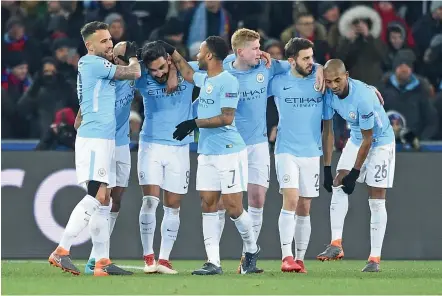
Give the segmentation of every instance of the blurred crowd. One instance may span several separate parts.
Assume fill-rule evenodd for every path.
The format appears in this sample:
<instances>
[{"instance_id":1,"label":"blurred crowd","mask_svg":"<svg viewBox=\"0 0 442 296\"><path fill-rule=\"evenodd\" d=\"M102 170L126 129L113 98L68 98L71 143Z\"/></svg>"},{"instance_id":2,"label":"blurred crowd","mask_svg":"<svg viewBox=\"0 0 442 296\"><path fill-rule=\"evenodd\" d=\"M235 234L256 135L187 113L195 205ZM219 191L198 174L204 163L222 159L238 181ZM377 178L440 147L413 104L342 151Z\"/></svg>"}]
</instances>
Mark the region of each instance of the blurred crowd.
<instances>
[{"instance_id":1,"label":"blurred crowd","mask_svg":"<svg viewBox=\"0 0 442 296\"><path fill-rule=\"evenodd\" d=\"M398 141L407 142L417 149L421 140L442 140L442 15L442 1L346 2L320 1L153 1L1 1L2 41L2 86L1 101L2 139L41 139L38 149L50 149L58 144L71 145L76 133L72 126L79 107L76 92L77 61L86 51L80 35L80 28L87 22L96 20L108 23L114 43L124 40L136 41L140 46L148 41L162 39L171 43L189 60L195 60L200 42L210 35L224 36L228 42L235 29L244 27L260 32L262 49L278 59L284 59L283 45L292 37L302 37L310 39L315 44L315 60L323 65L329 58L339 58L344 61L352 77L377 87L383 95ZM141 98L138 94L134 101L130 118L132 136L135 141L143 119ZM342 119L338 118L335 122L336 146L340 149L348 137L348 129ZM274 142L274 128L278 121L276 109L271 98L268 105L269 142Z\"/></svg>"}]
</instances>

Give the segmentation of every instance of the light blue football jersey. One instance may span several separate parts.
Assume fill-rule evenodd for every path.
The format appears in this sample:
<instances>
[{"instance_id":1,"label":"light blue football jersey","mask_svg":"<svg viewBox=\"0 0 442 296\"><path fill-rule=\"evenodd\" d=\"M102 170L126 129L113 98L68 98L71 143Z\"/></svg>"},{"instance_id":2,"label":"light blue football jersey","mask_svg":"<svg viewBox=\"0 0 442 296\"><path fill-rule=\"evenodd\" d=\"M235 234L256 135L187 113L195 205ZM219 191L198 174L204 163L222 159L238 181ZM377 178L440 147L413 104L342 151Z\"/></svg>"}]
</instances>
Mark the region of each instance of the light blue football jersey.
<instances>
[{"instance_id":1,"label":"light blue football jersey","mask_svg":"<svg viewBox=\"0 0 442 296\"><path fill-rule=\"evenodd\" d=\"M222 114L221 108L237 108L239 97L239 84L237 79L226 71L224 71L213 77L208 77L206 73L201 73L195 72L193 78L195 85L201 88L198 100L198 118L202 119L214 117ZM218 155L235 153L241 151L246 147L243 139L237 130L234 119L231 125L215 128L199 128L198 153L205 155Z\"/></svg>"},{"instance_id":2,"label":"light blue football jersey","mask_svg":"<svg viewBox=\"0 0 442 296\"><path fill-rule=\"evenodd\" d=\"M237 128L247 145L252 145L268 141L267 132L266 116L268 93L268 88L269 82L275 75L284 73L290 69L289 63L285 61L272 60L272 66L267 70L264 61L260 61L260 63L249 70L238 70L233 67L233 63L236 57L233 53L227 57L223 63L224 70L226 70L238 79L240 87L239 90L240 96L235 119Z\"/></svg>"},{"instance_id":3,"label":"light blue football jersey","mask_svg":"<svg viewBox=\"0 0 442 296\"><path fill-rule=\"evenodd\" d=\"M116 98L115 87L115 82L113 79L116 69L116 65L101 57L93 55L86 55L81 57L78 63L77 86L77 92L82 118L82 122L78 130L77 135L81 137L88 138L115 139L116 128L115 109L115 102Z\"/></svg>"},{"instance_id":4,"label":"light blue football jersey","mask_svg":"<svg viewBox=\"0 0 442 296\"><path fill-rule=\"evenodd\" d=\"M392 143L395 139L394 133L387 115L377 96L372 87L358 80L349 78L349 93L346 98L342 99L332 93L331 89L327 89L325 100L326 104L338 113L350 126L350 141L359 146L363 139L361 129L366 130L373 129L373 140L372 147L380 146Z\"/></svg>"},{"instance_id":5,"label":"light blue football jersey","mask_svg":"<svg viewBox=\"0 0 442 296\"><path fill-rule=\"evenodd\" d=\"M134 96L135 88L135 80L123 80L121 81L116 81L116 100L115 104L116 126L116 131L115 142L116 146L121 146L126 145L130 143L129 119L131 108L131 104L133 100Z\"/></svg>"},{"instance_id":6,"label":"light blue football jersey","mask_svg":"<svg viewBox=\"0 0 442 296\"><path fill-rule=\"evenodd\" d=\"M275 154L288 153L298 157L316 157L322 155L322 140L321 125L322 119L331 119L333 112L331 108L324 104L323 95L315 86L316 79L315 72L304 78L295 77L289 70L286 73L277 75L271 80L269 88L269 95L274 95L279 115L279 119L277 136L275 148Z\"/></svg>"},{"instance_id":7,"label":"light blue football jersey","mask_svg":"<svg viewBox=\"0 0 442 296\"><path fill-rule=\"evenodd\" d=\"M144 142L161 144L166 145L181 146L193 142L193 133L181 141L173 139L173 134L178 124L182 122L193 118L192 105L192 93L194 85L184 80L179 72L178 77L179 83L178 88L173 94L166 94L166 84L159 84L148 72L145 66L142 66L142 71L141 76L136 82L136 87L140 92L143 97L144 111L144 117L145 117L140 135L140 140ZM197 62L190 62L191 67L196 71L198 70Z\"/></svg>"}]
</instances>

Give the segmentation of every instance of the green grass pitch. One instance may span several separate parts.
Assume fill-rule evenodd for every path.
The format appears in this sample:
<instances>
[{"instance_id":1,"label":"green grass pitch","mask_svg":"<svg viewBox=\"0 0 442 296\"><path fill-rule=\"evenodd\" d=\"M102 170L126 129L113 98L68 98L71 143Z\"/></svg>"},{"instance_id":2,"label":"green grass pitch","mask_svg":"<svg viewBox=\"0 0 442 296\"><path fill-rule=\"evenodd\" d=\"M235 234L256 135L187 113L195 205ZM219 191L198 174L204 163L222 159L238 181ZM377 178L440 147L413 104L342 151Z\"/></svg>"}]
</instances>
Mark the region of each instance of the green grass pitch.
<instances>
[{"instance_id":1,"label":"green grass pitch","mask_svg":"<svg viewBox=\"0 0 442 296\"><path fill-rule=\"evenodd\" d=\"M270 295L285 294L296 295L319 294L345 294L384 295L389 294L403 295L442 294L442 261L381 261L382 272L378 273L364 273L360 271L365 265L364 261L347 260L332 262L306 261L308 274L284 274L280 272L280 261L272 261L260 260L258 265L266 270L263 274L251 275L242 275L234 274L239 261L222 261L224 274L220 276L191 276L191 271L201 266L204 261L173 261L174 266L180 273L176 275L145 275L142 271L143 261L114 260L116 264L135 272L134 276L122 277L96 277L83 275L75 276L63 272L59 269L51 266L46 261L2 261L1 269L1 289L2 295L24 294L65 295L136 295L181 294L204 295L253 294ZM75 261L80 270L84 270L85 261Z\"/></svg>"}]
</instances>

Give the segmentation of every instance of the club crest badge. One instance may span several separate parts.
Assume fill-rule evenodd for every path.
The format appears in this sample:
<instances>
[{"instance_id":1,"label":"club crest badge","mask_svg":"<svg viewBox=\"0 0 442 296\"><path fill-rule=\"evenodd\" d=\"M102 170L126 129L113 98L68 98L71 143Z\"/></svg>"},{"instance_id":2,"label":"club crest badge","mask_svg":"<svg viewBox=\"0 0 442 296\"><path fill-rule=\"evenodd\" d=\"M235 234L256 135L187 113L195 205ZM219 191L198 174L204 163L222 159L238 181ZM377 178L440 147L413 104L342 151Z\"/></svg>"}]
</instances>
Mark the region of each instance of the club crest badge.
<instances>
[{"instance_id":1,"label":"club crest badge","mask_svg":"<svg viewBox=\"0 0 442 296\"><path fill-rule=\"evenodd\" d=\"M262 73L258 73L256 78L257 82L262 83L263 83L265 79L263 74Z\"/></svg>"}]
</instances>

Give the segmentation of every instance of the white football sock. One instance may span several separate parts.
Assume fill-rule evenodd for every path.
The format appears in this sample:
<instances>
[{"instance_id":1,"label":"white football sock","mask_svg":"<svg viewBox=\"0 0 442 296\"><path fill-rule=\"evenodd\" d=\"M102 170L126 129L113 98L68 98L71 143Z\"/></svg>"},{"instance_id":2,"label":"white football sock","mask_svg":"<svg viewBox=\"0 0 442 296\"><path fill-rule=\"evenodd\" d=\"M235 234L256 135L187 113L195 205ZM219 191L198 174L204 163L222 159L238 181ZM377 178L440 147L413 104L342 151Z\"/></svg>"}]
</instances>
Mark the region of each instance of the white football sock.
<instances>
[{"instance_id":1,"label":"white football sock","mask_svg":"<svg viewBox=\"0 0 442 296\"><path fill-rule=\"evenodd\" d=\"M89 223L91 217L100 205L99 201L90 195L86 195L76 206L73 210L71 214L68 222L59 244L61 247L69 251L72 244L74 240Z\"/></svg>"},{"instance_id":2,"label":"white football sock","mask_svg":"<svg viewBox=\"0 0 442 296\"><path fill-rule=\"evenodd\" d=\"M164 210L164 214L161 226L161 244L159 256L159 259L169 260L169 257L173 247L174 243L176 240L180 224L180 215L179 217L180 208L176 209L163 206Z\"/></svg>"},{"instance_id":3,"label":"white football sock","mask_svg":"<svg viewBox=\"0 0 442 296\"><path fill-rule=\"evenodd\" d=\"M143 199L142 206L140 210L139 218L140 234L141 239L143 248L143 255L149 255L154 253L153 248L154 235L156 227L156 210L159 203L159 198L152 196L144 196Z\"/></svg>"},{"instance_id":4,"label":"white football sock","mask_svg":"<svg viewBox=\"0 0 442 296\"><path fill-rule=\"evenodd\" d=\"M95 256L96 261L104 258L109 259L109 246L108 242L110 237L109 232L109 216L111 208L110 206L99 206L95 212L90 219L89 228L92 240Z\"/></svg>"},{"instance_id":5,"label":"white football sock","mask_svg":"<svg viewBox=\"0 0 442 296\"><path fill-rule=\"evenodd\" d=\"M112 234L116 221L117 218L119 214L119 212L110 212L110 218L109 222L110 226L110 235Z\"/></svg>"},{"instance_id":6,"label":"white football sock","mask_svg":"<svg viewBox=\"0 0 442 296\"><path fill-rule=\"evenodd\" d=\"M225 218L226 210L218 210L219 220L219 242L221 239L222 235L225 224Z\"/></svg>"},{"instance_id":7,"label":"white football sock","mask_svg":"<svg viewBox=\"0 0 442 296\"><path fill-rule=\"evenodd\" d=\"M292 249L292 243L294 238L295 226L295 212L282 209L280 213L278 223L282 253L282 259L288 256L293 256Z\"/></svg>"},{"instance_id":8,"label":"white football sock","mask_svg":"<svg viewBox=\"0 0 442 296\"><path fill-rule=\"evenodd\" d=\"M344 225L345 218L348 210L348 196L341 188L333 187L333 192L330 205L330 213L331 233L331 237L332 241L338 240L342 240L342 236Z\"/></svg>"},{"instance_id":9,"label":"white football sock","mask_svg":"<svg viewBox=\"0 0 442 296\"><path fill-rule=\"evenodd\" d=\"M371 221L370 225L371 247L370 257L380 257L386 228L387 222L387 213L385 203L385 199L369 199L369 204L371 212Z\"/></svg>"},{"instance_id":10,"label":"white football sock","mask_svg":"<svg viewBox=\"0 0 442 296\"><path fill-rule=\"evenodd\" d=\"M254 253L256 253L258 249L257 246L254 234L252 225L252 221L246 210L243 210L242 214L237 218L235 219L231 218L232 221L234 221L235 225L243 240L243 245L245 252Z\"/></svg>"},{"instance_id":11,"label":"white football sock","mask_svg":"<svg viewBox=\"0 0 442 296\"><path fill-rule=\"evenodd\" d=\"M302 260L303 261L309 242L311 233L311 229L310 216L302 216L296 215L295 222L295 236L294 234L295 239L296 253L296 259Z\"/></svg>"},{"instance_id":12,"label":"white football sock","mask_svg":"<svg viewBox=\"0 0 442 296\"><path fill-rule=\"evenodd\" d=\"M208 258L208 262L220 267L219 241L219 216L217 212L212 213L202 213L203 222L203 234L206 253Z\"/></svg>"},{"instance_id":13,"label":"white football sock","mask_svg":"<svg viewBox=\"0 0 442 296\"><path fill-rule=\"evenodd\" d=\"M263 219L263 208L258 208L248 206L248 213L252 221L252 227L254 232L255 240L257 241L262 227Z\"/></svg>"}]
</instances>

